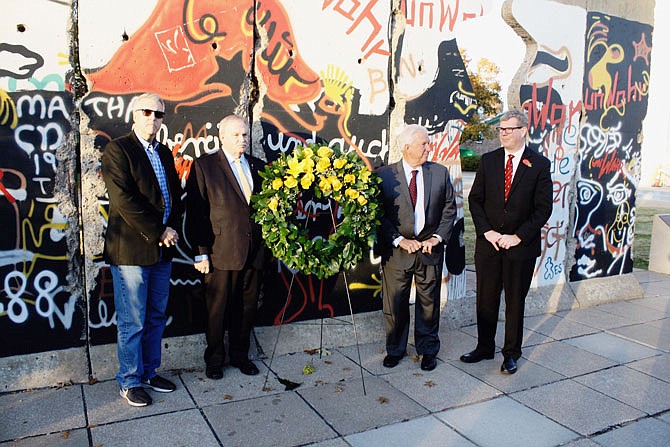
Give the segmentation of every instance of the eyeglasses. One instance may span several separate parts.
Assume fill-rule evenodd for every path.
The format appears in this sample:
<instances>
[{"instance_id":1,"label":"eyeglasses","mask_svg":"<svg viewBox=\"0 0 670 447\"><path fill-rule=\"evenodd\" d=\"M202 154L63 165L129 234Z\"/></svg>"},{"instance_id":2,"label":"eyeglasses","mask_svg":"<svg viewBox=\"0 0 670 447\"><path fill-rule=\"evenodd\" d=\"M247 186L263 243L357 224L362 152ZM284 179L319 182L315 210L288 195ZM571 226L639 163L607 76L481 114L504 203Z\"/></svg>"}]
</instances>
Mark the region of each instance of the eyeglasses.
<instances>
[{"instance_id":1,"label":"eyeglasses","mask_svg":"<svg viewBox=\"0 0 670 447\"><path fill-rule=\"evenodd\" d=\"M504 135L506 135L510 134L515 130L520 129L523 127L521 126L517 126L515 127L498 127L496 128L498 132Z\"/></svg>"},{"instance_id":2,"label":"eyeglasses","mask_svg":"<svg viewBox=\"0 0 670 447\"><path fill-rule=\"evenodd\" d=\"M161 119L165 116L165 112L151 110L149 109L137 109L142 112L143 116L148 117L153 113L156 118L157 119Z\"/></svg>"}]
</instances>

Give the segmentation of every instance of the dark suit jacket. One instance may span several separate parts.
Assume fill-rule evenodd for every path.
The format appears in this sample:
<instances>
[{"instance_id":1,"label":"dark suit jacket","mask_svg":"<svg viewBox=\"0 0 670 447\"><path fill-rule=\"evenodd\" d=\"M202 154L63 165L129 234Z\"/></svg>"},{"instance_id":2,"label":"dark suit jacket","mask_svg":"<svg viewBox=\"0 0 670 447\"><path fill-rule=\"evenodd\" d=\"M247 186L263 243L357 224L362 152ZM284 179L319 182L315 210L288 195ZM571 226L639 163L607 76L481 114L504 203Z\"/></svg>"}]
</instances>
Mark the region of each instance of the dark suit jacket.
<instances>
[{"instance_id":1,"label":"dark suit jacket","mask_svg":"<svg viewBox=\"0 0 670 447\"><path fill-rule=\"evenodd\" d=\"M167 223L163 225L163 215L165 207L159 184L147 154L135 133L131 132L127 135L113 140L106 145L102 157L101 169L109 197L109 214L103 256L106 262L116 265L152 265L160 259L171 260L174 254L174 248L159 247L159 239L167 226L179 231L183 208L181 200L182 192L172 153L167 146L160 144L157 150L165 172L170 196L171 210Z\"/></svg>"},{"instance_id":2,"label":"dark suit jacket","mask_svg":"<svg viewBox=\"0 0 670 447\"><path fill-rule=\"evenodd\" d=\"M504 173L505 155L503 147L483 155L469 196L469 206L477 234L476 255L487 256L496 254L495 248L485 238L483 234L492 229L502 234L516 234L521 240L520 244L507 250L506 254L511 259L527 259L539 256L541 252L541 229L550 217L552 210L553 202L549 160L537 152L525 147L512 183L507 202L504 199Z\"/></svg>"},{"instance_id":3,"label":"dark suit jacket","mask_svg":"<svg viewBox=\"0 0 670 447\"><path fill-rule=\"evenodd\" d=\"M375 252L381 256L383 264L389 263L395 268L409 268L414 262L416 256L421 256L424 264L433 265L442 263L444 252L444 244L449 241L456 215L456 208L453 189L447 168L437 163L427 162L422 165L424 184L425 225L420 234L414 235L414 212L401 160L393 164L379 168L377 172L382 180L381 186L384 215L382 219ZM429 240L435 234L440 235L444 243L434 247L431 255L417 253L410 254L398 247L393 247L392 242L399 236L420 241Z\"/></svg>"},{"instance_id":4,"label":"dark suit jacket","mask_svg":"<svg viewBox=\"0 0 670 447\"><path fill-rule=\"evenodd\" d=\"M192 165L187 183L187 238L194 247L196 254L208 254L213 268L220 270L241 270L250 261L255 268L263 268L264 253L262 242L261 227L253 221L251 205L247 203L223 150L198 158ZM253 193L259 192L263 181L258 172L264 169L265 163L258 158L245 155L250 167L253 179Z\"/></svg>"}]
</instances>

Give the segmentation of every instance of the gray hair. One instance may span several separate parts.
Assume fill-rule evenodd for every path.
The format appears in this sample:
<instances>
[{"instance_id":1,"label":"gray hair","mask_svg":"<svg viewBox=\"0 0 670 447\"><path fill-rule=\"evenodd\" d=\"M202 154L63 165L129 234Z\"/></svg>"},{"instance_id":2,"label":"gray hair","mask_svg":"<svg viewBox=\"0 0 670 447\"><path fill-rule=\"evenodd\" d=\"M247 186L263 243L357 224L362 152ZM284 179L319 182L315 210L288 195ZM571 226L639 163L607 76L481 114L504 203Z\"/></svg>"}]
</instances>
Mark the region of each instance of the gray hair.
<instances>
[{"instance_id":1,"label":"gray hair","mask_svg":"<svg viewBox=\"0 0 670 447\"><path fill-rule=\"evenodd\" d=\"M515 110L510 110L506 112L500 117L500 121L506 121L510 119L515 118L518 120L519 126L526 128L528 127L528 118L525 112L519 110L513 109Z\"/></svg>"},{"instance_id":2,"label":"gray hair","mask_svg":"<svg viewBox=\"0 0 670 447\"><path fill-rule=\"evenodd\" d=\"M230 114L221 119L217 126L218 126L219 132L220 133L230 124L235 121L236 121L243 123L246 127L248 131L249 127L247 120L242 117L238 115L232 114Z\"/></svg>"},{"instance_id":3,"label":"gray hair","mask_svg":"<svg viewBox=\"0 0 670 447\"><path fill-rule=\"evenodd\" d=\"M398 135L397 140L399 146L401 150L404 150L405 146L412 143L415 135L420 132L423 133L428 133L427 129L421 125L415 124L411 124L404 127Z\"/></svg>"},{"instance_id":4,"label":"gray hair","mask_svg":"<svg viewBox=\"0 0 670 447\"><path fill-rule=\"evenodd\" d=\"M135 98L133 105L133 111L140 110L139 104L145 101L155 101L161 104L164 111L165 109L165 104L162 98L158 95L154 93L144 93Z\"/></svg>"}]
</instances>

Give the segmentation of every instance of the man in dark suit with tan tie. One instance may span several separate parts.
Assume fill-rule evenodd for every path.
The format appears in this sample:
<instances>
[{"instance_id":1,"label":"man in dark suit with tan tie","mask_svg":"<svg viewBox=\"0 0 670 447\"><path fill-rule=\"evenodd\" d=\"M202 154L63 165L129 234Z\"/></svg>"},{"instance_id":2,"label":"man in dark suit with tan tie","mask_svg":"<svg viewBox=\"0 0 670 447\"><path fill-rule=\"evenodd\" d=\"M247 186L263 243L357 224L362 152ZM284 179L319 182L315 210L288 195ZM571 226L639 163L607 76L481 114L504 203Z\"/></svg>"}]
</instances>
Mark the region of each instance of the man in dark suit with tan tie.
<instances>
[{"instance_id":1,"label":"man in dark suit with tan tie","mask_svg":"<svg viewBox=\"0 0 670 447\"><path fill-rule=\"evenodd\" d=\"M416 301L414 333L417 353L422 356L421 369L429 371L436 367L440 344L439 335L440 295L445 243L449 240L456 216L454 193L447 168L442 165L426 161L430 151L428 131L420 125L407 125L398 136L398 143L402 151L402 159L377 171L382 180L381 186L384 214L376 248L377 253L382 257L382 271L383 309L385 320L387 354L383 361L384 367L394 368L406 353L410 321L409 299L413 280L416 288Z\"/></svg>"},{"instance_id":2,"label":"man in dark suit with tan tie","mask_svg":"<svg viewBox=\"0 0 670 447\"><path fill-rule=\"evenodd\" d=\"M163 100L155 94L142 94L133 101L133 129L129 134L111 141L106 145L102 156L101 169L109 198L109 209L103 257L109 263L113 279L115 308L117 317L117 348L119 363L119 371L116 377L120 387L120 394L130 405L138 407L150 405L153 399L143 388L166 393L176 390L175 384L155 373L161 362L161 340L167 319L166 313L174 248L180 238L176 230L181 227L182 211L181 197L182 191L170 149L156 140L156 135L163 122L165 107Z\"/></svg>"},{"instance_id":3,"label":"man in dark suit with tan tie","mask_svg":"<svg viewBox=\"0 0 670 447\"><path fill-rule=\"evenodd\" d=\"M461 356L461 362L472 363L494 358L495 338L501 294L504 289L506 307L505 312L505 337L502 349L503 359L500 372L511 375L517 371L517 362L521 355L525 299L532 280L536 259L541 253L541 229L550 217L552 210L552 185L549 160L526 146L528 119L523 111L513 110L502 115L498 129L502 147L483 156L469 195L469 205L476 232L475 262L477 277L477 316L478 342L475 350Z\"/></svg>"},{"instance_id":4,"label":"man in dark suit with tan tie","mask_svg":"<svg viewBox=\"0 0 670 447\"><path fill-rule=\"evenodd\" d=\"M248 357L251 332L255 317L262 276L264 253L260 226L254 222L251 216L252 210L249 200L252 193L260 190L262 180L258 173L266 166L262 160L245 153L249 147L249 128L246 120L236 115L230 115L219 121L220 150L212 154L202 156L195 161L191 169L187 184L187 236L196 253L194 267L205 275L207 315L205 362L207 377L216 380L223 378L223 366L225 358L224 333L228 325L230 364L246 375L256 375L260 371Z\"/></svg>"}]
</instances>

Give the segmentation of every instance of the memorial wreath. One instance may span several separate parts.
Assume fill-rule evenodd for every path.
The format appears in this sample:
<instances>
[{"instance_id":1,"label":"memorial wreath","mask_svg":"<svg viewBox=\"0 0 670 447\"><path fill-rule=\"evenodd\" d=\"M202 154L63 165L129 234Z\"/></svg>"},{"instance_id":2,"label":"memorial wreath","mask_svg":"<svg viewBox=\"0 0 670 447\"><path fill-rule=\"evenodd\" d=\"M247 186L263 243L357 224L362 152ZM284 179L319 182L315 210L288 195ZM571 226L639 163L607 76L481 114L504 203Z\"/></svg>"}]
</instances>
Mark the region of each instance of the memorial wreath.
<instances>
[{"instance_id":1,"label":"memorial wreath","mask_svg":"<svg viewBox=\"0 0 670 447\"><path fill-rule=\"evenodd\" d=\"M290 268L306 274L312 274L321 279L353 267L368 253L374 241L382 210L377 200L380 178L374 173L369 171L354 150L345 155L339 149L311 144L306 146L297 146L290 155L284 154L267 166L260 174L263 179L261 192L252 197L255 221L262 226L263 238L275 257L283 262ZM331 231L328 237L311 236L306 224L310 216L307 210L312 208L304 205L306 198L312 196L314 201L322 204L313 208L327 210L332 221ZM300 223L298 216L305 220Z\"/></svg>"}]
</instances>

